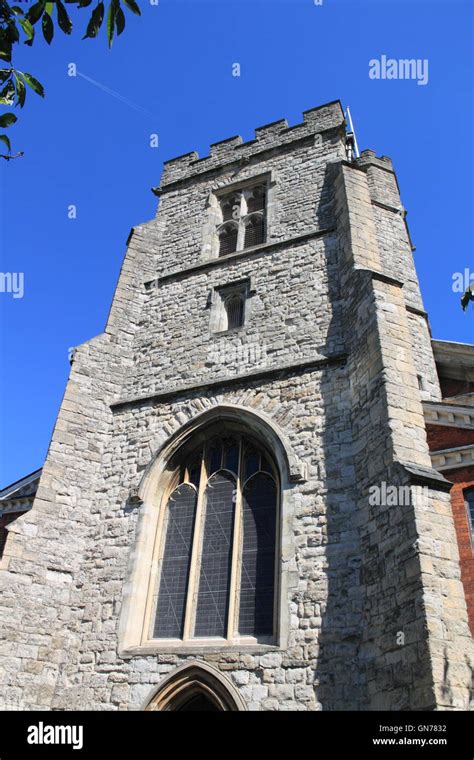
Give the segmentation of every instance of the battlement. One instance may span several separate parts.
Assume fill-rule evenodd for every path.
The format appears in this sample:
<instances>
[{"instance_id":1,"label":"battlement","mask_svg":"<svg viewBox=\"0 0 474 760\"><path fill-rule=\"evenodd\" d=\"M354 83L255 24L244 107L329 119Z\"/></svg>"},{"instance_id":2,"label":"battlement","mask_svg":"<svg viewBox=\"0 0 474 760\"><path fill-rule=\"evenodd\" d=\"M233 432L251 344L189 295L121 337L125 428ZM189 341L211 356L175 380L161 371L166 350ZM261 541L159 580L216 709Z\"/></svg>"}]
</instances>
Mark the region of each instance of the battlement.
<instances>
[{"instance_id":1,"label":"battlement","mask_svg":"<svg viewBox=\"0 0 474 760\"><path fill-rule=\"evenodd\" d=\"M385 156L377 156L374 150L367 149L362 151L360 156L357 160L357 164L361 167L374 166L390 171L394 172L392 161L389 157Z\"/></svg>"},{"instance_id":2,"label":"battlement","mask_svg":"<svg viewBox=\"0 0 474 760\"><path fill-rule=\"evenodd\" d=\"M195 151L165 161L160 187L155 189L157 194L167 186L175 182L190 178L217 167L221 164L250 159L253 155L267 149L290 143L296 139L346 125L341 104L338 100L307 110L303 112L303 121L290 127L286 119L278 120L255 129L255 139L246 142L239 136L231 137L211 144L209 155L201 158Z\"/></svg>"}]
</instances>

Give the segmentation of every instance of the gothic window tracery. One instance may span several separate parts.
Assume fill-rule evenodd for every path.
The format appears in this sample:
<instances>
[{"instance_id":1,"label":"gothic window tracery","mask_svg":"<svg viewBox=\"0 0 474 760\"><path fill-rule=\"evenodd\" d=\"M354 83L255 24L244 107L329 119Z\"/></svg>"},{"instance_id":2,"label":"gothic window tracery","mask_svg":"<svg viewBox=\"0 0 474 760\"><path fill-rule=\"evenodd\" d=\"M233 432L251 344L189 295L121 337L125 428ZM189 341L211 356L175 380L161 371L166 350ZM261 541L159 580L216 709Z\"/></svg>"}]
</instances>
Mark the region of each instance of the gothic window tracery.
<instances>
[{"instance_id":1,"label":"gothic window tracery","mask_svg":"<svg viewBox=\"0 0 474 760\"><path fill-rule=\"evenodd\" d=\"M240 433L228 432L210 438L177 465L177 481L166 500L158 562L160 568L154 612L153 635L154 639L178 639L188 641L203 639L235 640L247 637L257 641L270 641L274 639L277 517L278 497L277 490L278 474L268 454L256 443Z\"/></svg>"},{"instance_id":2,"label":"gothic window tracery","mask_svg":"<svg viewBox=\"0 0 474 760\"><path fill-rule=\"evenodd\" d=\"M224 256L228 254L264 243L266 235L266 211L267 189L265 184L260 184L224 195L219 200L221 220L217 228L217 232L219 240L219 256Z\"/></svg>"}]
</instances>

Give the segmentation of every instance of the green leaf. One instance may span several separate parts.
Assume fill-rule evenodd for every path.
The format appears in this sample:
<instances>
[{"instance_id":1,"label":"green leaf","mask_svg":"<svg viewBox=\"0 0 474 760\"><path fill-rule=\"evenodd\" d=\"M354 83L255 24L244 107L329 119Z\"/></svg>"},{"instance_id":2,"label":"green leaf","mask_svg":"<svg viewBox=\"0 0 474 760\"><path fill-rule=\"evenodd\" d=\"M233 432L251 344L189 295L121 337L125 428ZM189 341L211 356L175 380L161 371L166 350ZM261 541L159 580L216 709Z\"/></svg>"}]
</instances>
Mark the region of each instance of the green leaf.
<instances>
[{"instance_id":1,"label":"green leaf","mask_svg":"<svg viewBox=\"0 0 474 760\"><path fill-rule=\"evenodd\" d=\"M92 2L92 0L80 0L78 7L80 8L84 7L88 7ZM66 2L72 2L76 3L78 1L76 0L66 0Z\"/></svg>"},{"instance_id":2,"label":"green leaf","mask_svg":"<svg viewBox=\"0 0 474 760\"><path fill-rule=\"evenodd\" d=\"M44 97L44 90L43 85L30 74L26 72L22 72L22 76L27 84L33 89L33 91L42 97Z\"/></svg>"},{"instance_id":3,"label":"green leaf","mask_svg":"<svg viewBox=\"0 0 474 760\"><path fill-rule=\"evenodd\" d=\"M27 19L29 20L32 25L36 24L39 19L42 15L46 4L45 0L40 0L32 6L26 15Z\"/></svg>"},{"instance_id":4,"label":"green leaf","mask_svg":"<svg viewBox=\"0 0 474 760\"><path fill-rule=\"evenodd\" d=\"M101 0L93 11L87 27L86 33L82 39L91 38L95 38L98 32L103 21L104 13L104 4Z\"/></svg>"},{"instance_id":5,"label":"green leaf","mask_svg":"<svg viewBox=\"0 0 474 760\"><path fill-rule=\"evenodd\" d=\"M54 32L54 26L50 15L45 12L42 18L42 27L43 35L47 43L50 44L53 38Z\"/></svg>"},{"instance_id":6,"label":"green leaf","mask_svg":"<svg viewBox=\"0 0 474 760\"><path fill-rule=\"evenodd\" d=\"M116 24L117 36L121 35L125 27L125 16L122 9L119 4L117 10L115 20Z\"/></svg>"},{"instance_id":7,"label":"green leaf","mask_svg":"<svg viewBox=\"0 0 474 760\"><path fill-rule=\"evenodd\" d=\"M56 0L58 25L65 34L70 34L72 30L72 23L63 4L62 4L61 0Z\"/></svg>"},{"instance_id":8,"label":"green leaf","mask_svg":"<svg viewBox=\"0 0 474 760\"><path fill-rule=\"evenodd\" d=\"M12 52L12 44L2 35L0 35L0 59L1 59L7 62L11 62Z\"/></svg>"},{"instance_id":9,"label":"green leaf","mask_svg":"<svg viewBox=\"0 0 474 760\"><path fill-rule=\"evenodd\" d=\"M107 33L109 49L112 45L115 29L115 18L118 6L118 0L111 0L108 8L107 19Z\"/></svg>"},{"instance_id":10,"label":"green leaf","mask_svg":"<svg viewBox=\"0 0 474 760\"><path fill-rule=\"evenodd\" d=\"M23 79L20 74L14 73L16 88L16 92L18 100L18 104L22 109L25 103L26 95L26 87Z\"/></svg>"},{"instance_id":11,"label":"green leaf","mask_svg":"<svg viewBox=\"0 0 474 760\"><path fill-rule=\"evenodd\" d=\"M53 12L54 4L53 2L49 2L47 1L45 5L45 13L46 13L50 16L52 16Z\"/></svg>"},{"instance_id":12,"label":"green leaf","mask_svg":"<svg viewBox=\"0 0 474 760\"><path fill-rule=\"evenodd\" d=\"M15 87L12 80L9 80L4 87L0 92L0 104L10 106L14 104L16 94Z\"/></svg>"},{"instance_id":13,"label":"green leaf","mask_svg":"<svg viewBox=\"0 0 474 760\"><path fill-rule=\"evenodd\" d=\"M126 7L130 10L136 15L141 15L141 12L139 7L135 1L136 0L124 0L124 3Z\"/></svg>"},{"instance_id":14,"label":"green leaf","mask_svg":"<svg viewBox=\"0 0 474 760\"><path fill-rule=\"evenodd\" d=\"M0 0L0 20L3 21L6 19L10 18L12 14L11 12L11 8L5 0Z\"/></svg>"},{"instance_id":15,"label":"green leaf","mask_svg":"<svg viewBox=\"0 0 474 760\"><path fill-rule=\"evenodd\" d=\"M5 113L7 114L2 114L0 117L0 127L5 128L9 127L10 125L15 123L17 121L17 117L12 113Z\"/></svg>"},{"instance_id":16,"label":"green leaf","mask_svg":"<svg viewBox=\"0 0 474 760\"><path fill-rule=\"evenodd\" d=\"M4 31L4 33L7 40L13 44L19 41L20 37L18 29L14 20L9 22Z\"/></svg>"},{"instance_id":17,"label":"green leaf","mask_svg":"<svg viewBox=\"0 0 474 760\"><path fill-rule=\"evenodd\" d=\"M18 6L11 6L11 10L15 15L19 15L23 16L24 15L24 11Z\"/></svg>"},{"instance_id":18,"label":"green leaf","mask_svg":"<svg viewBox=\"0 0 474 760\"><path fill-rule=\"evenodd\" d=\"M9 69L0 69L0 83L4 82L5 81L9 78L11 74L11 70Z\"/></svg>"},{"instance_id":19,"label":"green leaf","mask_svg":"<svg viewBox=\"0 0 474 760\"><path fill-rule=\"evenodd\" d=\"M0 135L0 141L2 141L7 147L9 153L11 153L11 144L9 139L8 136L4 135Z\"/></svg>"},{"instance_id":20,"label":"green leaf","mask_svg":"<svg viewBox=\"0 0 474 760\"><path fill-rule=\"evenodd\" d=\"M23 30L27 36L28 40L32 40L35 32L33 27L30 21L26 18L21 18L17 20L20 24Z\"/></svg>"}]
</instances>

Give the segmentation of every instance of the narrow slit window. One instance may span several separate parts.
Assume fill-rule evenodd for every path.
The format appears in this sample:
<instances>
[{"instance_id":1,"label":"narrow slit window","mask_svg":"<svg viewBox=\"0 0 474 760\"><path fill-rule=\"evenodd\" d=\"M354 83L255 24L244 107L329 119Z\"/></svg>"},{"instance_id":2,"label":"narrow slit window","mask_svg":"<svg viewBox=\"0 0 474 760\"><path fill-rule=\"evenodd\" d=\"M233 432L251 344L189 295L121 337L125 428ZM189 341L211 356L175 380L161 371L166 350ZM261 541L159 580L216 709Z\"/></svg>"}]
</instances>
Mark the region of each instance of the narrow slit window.
<instances>
[{"instance_id":1,"label":"narrow slit window","mask_svg":"<svg viewBox=\"0 0 474 760\"><path fill-rule=\"evenodd\" d=\"M227 328L228 330L237 328L243 325L244 321L244 298L242 294L237 294L228 298L224 303L227 319Z\"/></svg>"}]
</instances>

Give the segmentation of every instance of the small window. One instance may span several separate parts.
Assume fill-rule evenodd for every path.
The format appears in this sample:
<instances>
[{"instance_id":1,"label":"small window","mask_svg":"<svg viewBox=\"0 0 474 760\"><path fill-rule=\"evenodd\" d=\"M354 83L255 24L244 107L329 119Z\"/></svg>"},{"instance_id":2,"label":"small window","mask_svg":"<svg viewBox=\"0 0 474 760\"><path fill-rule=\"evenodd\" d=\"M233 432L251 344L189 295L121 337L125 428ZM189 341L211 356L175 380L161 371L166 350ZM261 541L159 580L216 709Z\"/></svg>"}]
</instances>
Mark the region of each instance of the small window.
<instances>
[{"instance_id":1,"label":"small window","mask_svg":"<svg viewBox=\"0 0 474 760\"><path fill-rule=\"evenodd\" d=\"M216 289L215 296L211 297L212 308L211 315L211 332L219 333L238 329L245 325L247 314L247 309L246 305L249 292L249 281L245 280L234 284Z\"/></svg>"},{"instance_id":2,"label":"small window","mask_svg":"<svg viewBox=\"0 0 474 760\"><path fill-rule=\"evenodd\" d=\"M227 318L227 328L228 330L237 328L243 325L244 319L244 298L243 294L236 294L226 299L224 305Z\"/></svg>"}]
</instances>

